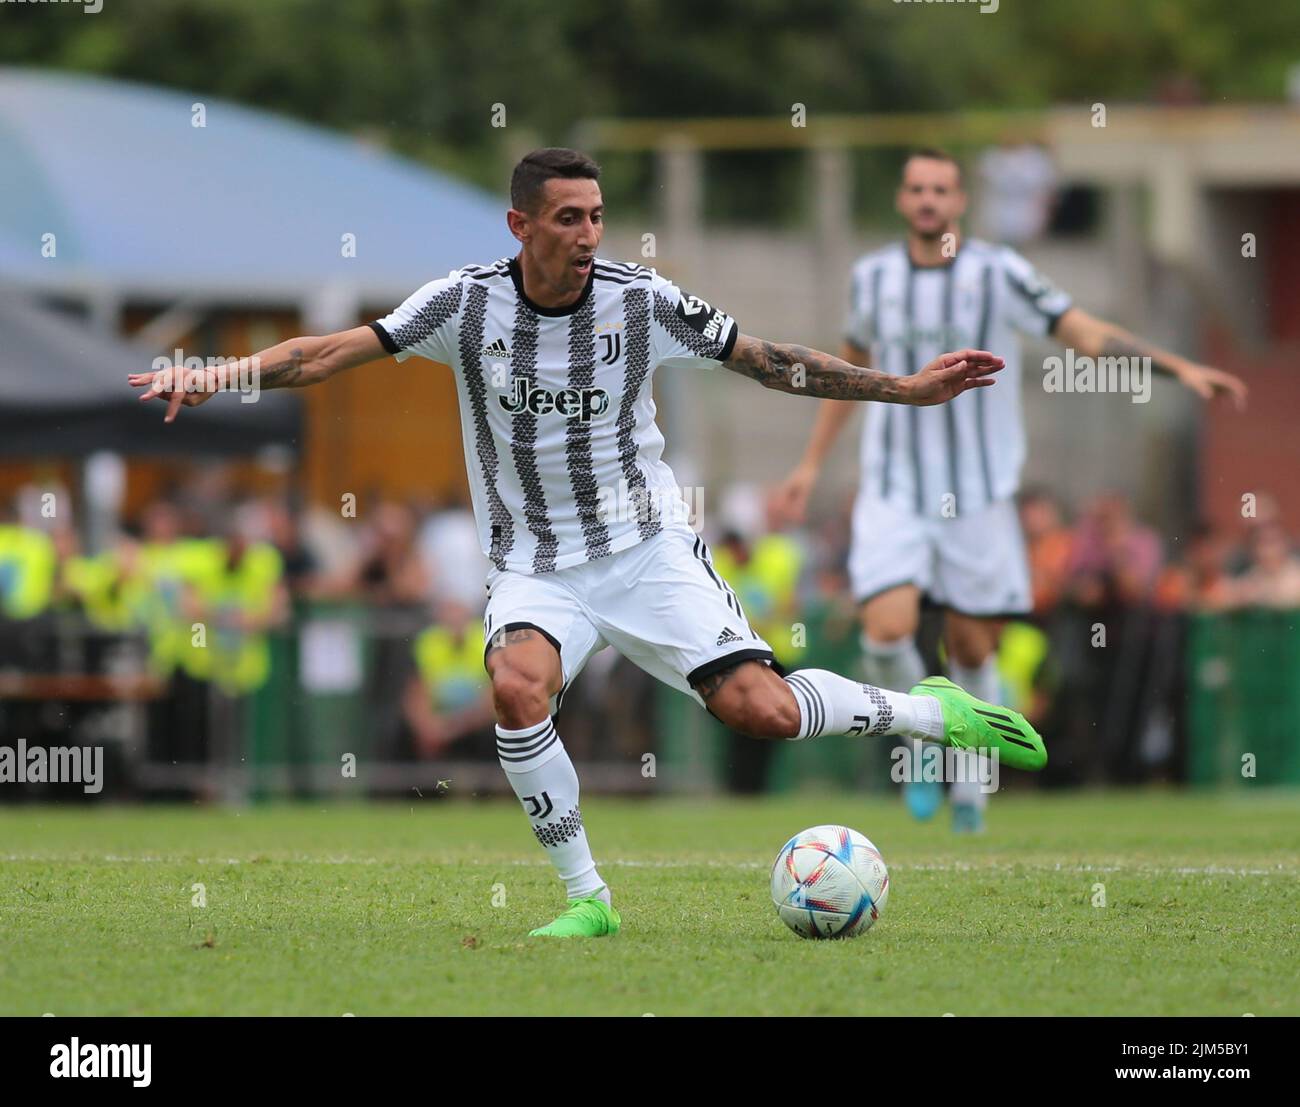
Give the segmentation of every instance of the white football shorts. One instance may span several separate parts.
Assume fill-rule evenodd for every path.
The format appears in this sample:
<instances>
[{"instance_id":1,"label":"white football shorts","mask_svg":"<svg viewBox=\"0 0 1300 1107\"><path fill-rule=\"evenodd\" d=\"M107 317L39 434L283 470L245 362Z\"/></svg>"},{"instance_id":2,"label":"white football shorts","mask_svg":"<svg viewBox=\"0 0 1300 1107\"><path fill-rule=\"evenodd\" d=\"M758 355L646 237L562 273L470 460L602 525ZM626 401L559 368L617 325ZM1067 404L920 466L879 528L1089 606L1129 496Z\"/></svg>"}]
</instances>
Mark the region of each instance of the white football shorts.
<instances>
[{"instance_id":1,"label":"white football shorts","mask_svg":"<svg viewBox=\"0 0 1300 1107\"><path fill-rule=\"evenodd\" d=\"M592 655L609 644L649 674L703 703L691 684L745 659L772 661L772 648L751 628L736 595L713 566L706 543L686 525L675 525L632 547L592 561L537 575L492 569L487 576L488 600L484 617L485 640L504 630L532 628L544 634L560 653L564 686L551 705L555 712L564 693Z\"/></svg>"},{"instance_id":2,"label":"white football shorts","mask_svg":"<svg viewBox=\"0 0 1300 1107\"><path fill-rule=\"evenodd\" d=\"M1023 537L1014 500L999 500L976 512L950 518L921 516L904 511L871 495L859 493L853 508L849 572L854 599L860 603L905 583L916 585L937 603L962 614L987 617L1024 614L1032 608L1032 597Z\"/></svg>"}]
</instances>

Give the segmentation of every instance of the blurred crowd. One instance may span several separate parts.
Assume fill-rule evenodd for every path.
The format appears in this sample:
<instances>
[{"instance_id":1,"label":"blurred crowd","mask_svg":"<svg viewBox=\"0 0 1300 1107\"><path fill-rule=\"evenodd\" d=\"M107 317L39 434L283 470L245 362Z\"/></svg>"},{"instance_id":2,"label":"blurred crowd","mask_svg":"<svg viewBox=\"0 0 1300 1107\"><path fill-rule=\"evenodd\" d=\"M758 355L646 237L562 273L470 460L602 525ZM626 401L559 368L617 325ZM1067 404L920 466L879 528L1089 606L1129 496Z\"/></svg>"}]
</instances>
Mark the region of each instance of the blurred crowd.
<instances>
[{"instance_id":1,"label":"blurred crowd","mask_svg":"<svg viewBox=\"0 0 1300 1107\"><path fill-rule=\"evenodd\" d=\"M85 549L68 512L47 512L48 503L70 503L65 491L25 489L0 512L0 672L55 670L67 663L45 652L35 628L52 617L76 616L100 635L135 635L161 690L150 729L201 736L173 742L169 752L201 760L205 750L198 696L245 697L266 687L274 670L272 642L276 634L300 642L291 686L359 692L370 701L380 748L393 758L492 755L492 713L483 666L484 562L470 508L461 500L415 503L379 497L361 503L354 517L272 496L186 499L183 495L161 495L124 523L97 552ZM1085 777L1129 777L1156 698L1177 696L1180 640L1165 629L1168 616L1252 608L1300 609L1300 558L1271 498L1261 496L1235 533L1200 524L1185 536L1160 536L1118 492L1099 495L1072 517L1049 490L1024 492L1020 506L1035 597L1033 616L1007 626L1001 659L1008 700L1045 726L1075 727L1080 750L1101 732L1111 744ZM847 589L848 510L826 512L810 527L788 532L764 490L739 484L723 493L701 527L719 567L783 665L842 667L857 647L856 613ZM574 694L577 716L565 726L578 755L596 753L614 726L645 731L650 694L648 677L610 654L592 662L594 675ZM368 672L340 677L339 653L354 648L346 641L304 632L312 616L339 605L367 612ZM733 784L743 790L761 787L764 759L749 761L737 745ZM1107 651L1092 649L1097 626L1105 628Z\"/></svg>"},{"instance_id":2,"label":"blurred crowd","mask_svg":"<svg viewBox=\"0 0 1300 1107\"><path fill-rule=\"evenodd\" d=\"M280 497L214 499L209 495L162 495L123 523L97 553L85 549L71 513L48 508L71 502L67 489L27 488L0 512L0 669L46 675L67 665L58 652L52 621L78 615L93 635L134 636L147 642L147 670L164 688L150 729L182 733L170 751L201 758L205 752L209 689L236 699L261 690L272 677L273 636L298 630L307 612L343 605L363 608L374 616L364 634L374 637L375 675L354 680L386 708L397 703L418 752L431 756L470 731L491 726L484 674L481 614L486 563L480 553L472 513L460 500L420 505L379 498L353 512L304 508ZM339 656L356 652L355 643L333 639L312 650L313 671L339 670ZM335 676L330 691L355 691ZM401 673L401 688L392 685L391 672Z\"/></svg>"},{"instance_id":3,"label":"blurred crowd","mask_svg":"<svg viewBox=\"0 0 1300 1107\"><path fill-rule=\"evenodd\" d=\"M1046 490L1031 490L1022 495L1020 510L1034 590L1035 615L1046 616L1062 604L1070 603L1086 609L1150 605L1161 611L1218 612L1247 607L1300 609L1300 558L1271 497L1260 497L1235 534L1202 522L1184 539L1163 540L1155 530L1138 519L1128 498L1114 492L1101 495L1086 505L1075 522L1067 523L1061 504Z\"/></svg>"},{"instance_id":4,"label":"blurred crowd","mask_svg":"<svg viewBox=\"0 0 1300 1107\"><path fill-rule=\"evenodd\" d=\"M1200 522L1185 535L1164 536L1138 516L1129 498L1111 491L1094 497L1071 519L1050 491L1030 488L1021 496L1020 511L1033 589L1033 616L1005 628L1001 659L1004 681L1014 698L1019 659L1020 708L1054 739L1048 781L1068 784L1188 779L1197 695L1210 677L1197 620L1248 610L1283 612L1300 610L1300 557L1271 496L1252 500L1238 527L1230 530ZM1215 658L1213 671L1227 674L1237 659L1229 653ZM1268 704L1254 702L1252 710L1268 710Z\"/></svg>"}]
</instances>

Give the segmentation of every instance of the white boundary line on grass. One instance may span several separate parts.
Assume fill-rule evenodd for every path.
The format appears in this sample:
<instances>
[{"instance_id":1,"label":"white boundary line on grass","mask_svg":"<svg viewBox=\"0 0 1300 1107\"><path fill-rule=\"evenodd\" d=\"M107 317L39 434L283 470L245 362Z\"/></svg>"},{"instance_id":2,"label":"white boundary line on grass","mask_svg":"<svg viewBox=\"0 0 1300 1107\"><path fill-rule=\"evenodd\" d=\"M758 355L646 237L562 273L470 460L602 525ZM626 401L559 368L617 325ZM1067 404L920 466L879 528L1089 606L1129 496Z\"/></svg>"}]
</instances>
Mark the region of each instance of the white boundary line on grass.
<instances>
[{"instance_id":1,"label":"white boundary line on grass","mask_svg":"<svg viewBox=\"0 0 1300 1107\"><path fill-rule=\"evenodd\" d=\"M1040 862L996 862L982 863L958 861L937 863L891 864L890 869L895 872L931 872L940 873L993 872L1014 875L1019 871L1081 874L1092 873L1131 873L1135 875L1265 876L1300 877L1300 869L1280 866L1269 868L1250 868L1214 865L1202 866L1156 866L1139 863L1101 865ZM381 864L448 863L429 859L384 859L369 857L327 857L301 856L286 858L236 858L170 857L151 855L35 855L9 854L0 856L2 862L113 863L218 864L231 865L273 863L343 865L350 864L373 865ZM661 869L717 868L760 871L770 868L768 864L752 861L721 861L715 860L683 861L616 858L599 864L619 867ZM473 858L450 863L483 866L549 866L545 858L489 860Z\"/></svg>"}]
</instances>

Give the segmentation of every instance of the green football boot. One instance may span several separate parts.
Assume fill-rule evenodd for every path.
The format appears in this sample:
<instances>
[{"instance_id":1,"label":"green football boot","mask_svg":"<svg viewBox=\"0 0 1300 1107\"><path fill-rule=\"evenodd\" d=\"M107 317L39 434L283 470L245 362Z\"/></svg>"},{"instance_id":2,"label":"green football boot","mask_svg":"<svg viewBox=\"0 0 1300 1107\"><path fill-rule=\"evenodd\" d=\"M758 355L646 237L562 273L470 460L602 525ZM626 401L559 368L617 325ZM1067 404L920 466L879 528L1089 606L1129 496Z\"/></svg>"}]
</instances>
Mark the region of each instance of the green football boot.
<instances>
[{"instance_id":1,"label":"green football boot","mask_svg":"<svg viewBox=\"0 0 1300 1107\"><path fill-rule=\"evenodd\" d=\"M570 900L569 907L549 925L532 930L529 936L562 937L598 937L617 934L621 921L616 910L597 897L593 897Z\"/></svg>"},{"instance_id":2,"label":"green football boot","mask_svg":"<svg viewBox=\"0 0 1300 1107\"><path fill-rule=\"evenodd\" d=\"M1042 738L1020 713L977 699L946 678L934 675L912 688L910 694L931 696L940 702L944 721L944 745L963 750L977 749L986 752L996 749L1000 763L1020 770L1039 771L1047 764L1047 753Z\"/></svg>"}]
</instances>

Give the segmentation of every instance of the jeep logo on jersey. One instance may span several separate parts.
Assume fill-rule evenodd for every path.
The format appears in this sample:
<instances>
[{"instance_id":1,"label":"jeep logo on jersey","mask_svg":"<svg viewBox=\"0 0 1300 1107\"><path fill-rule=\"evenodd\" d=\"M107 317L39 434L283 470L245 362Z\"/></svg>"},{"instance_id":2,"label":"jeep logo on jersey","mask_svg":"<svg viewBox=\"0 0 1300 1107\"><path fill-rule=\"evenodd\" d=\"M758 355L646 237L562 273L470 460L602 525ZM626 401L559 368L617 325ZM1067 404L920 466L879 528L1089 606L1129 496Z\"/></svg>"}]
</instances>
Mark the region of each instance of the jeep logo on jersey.
<instances>
[{"instance_id":1,"label":"jeep logo on jersey","mask_svg":"<svg viewBox=\"0 0 1300 1107\"><path fill-rule=\"evenodd\" d=\"M555 412L568 418L577 417L581 423L589 423L593 417L604 414L609 409L609 393L601 388L566 388L556 392L534 384L529 378L516 377L510 396L499 396L499 402L504 410L513 415L527 411L535 416Z\"/></svg>"},{"instance_id":2,"label":"jeep logo on jersey","mask_svg":"<svg viewBox=\"0 0 1300 1107\"><path fill-rule=\"evenodd\" d=\"M676 308L679 317L694 330L710 341L716 341L726 320L726 316L722 311L713 309L709 303L693 295L684 293Z\"/></svg>"}]
</instances>

